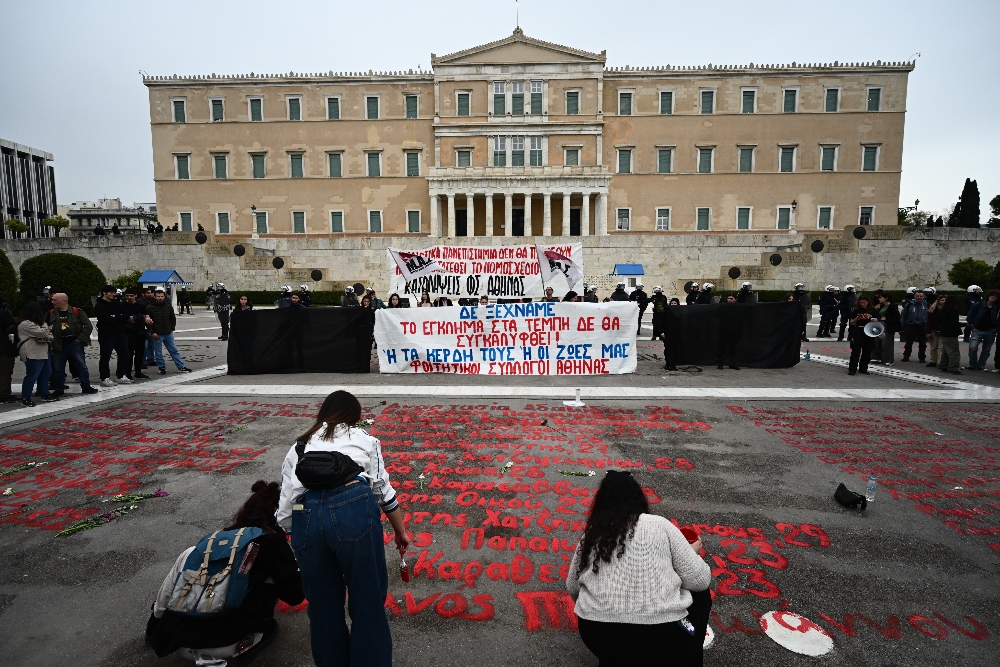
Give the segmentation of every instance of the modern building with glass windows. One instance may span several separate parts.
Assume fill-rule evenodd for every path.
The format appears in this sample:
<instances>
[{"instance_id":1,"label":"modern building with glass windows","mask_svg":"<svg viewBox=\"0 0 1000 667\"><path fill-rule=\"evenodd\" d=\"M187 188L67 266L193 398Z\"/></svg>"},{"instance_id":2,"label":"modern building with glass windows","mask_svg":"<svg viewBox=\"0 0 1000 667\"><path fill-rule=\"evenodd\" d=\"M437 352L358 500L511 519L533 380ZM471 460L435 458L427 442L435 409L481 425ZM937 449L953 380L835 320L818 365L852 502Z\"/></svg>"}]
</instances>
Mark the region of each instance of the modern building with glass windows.
<instances>
[{"instance_id":1,"label":"modern building with glass windows","mask_svg":"<svg viewBox=\"0 0 1000 667\"><path fill-rule=\"evenodd\" d=\"M37 238L55 236L54 228L42 225L42 221L57 214L54 168L49 164L53 159L53 154L9 141L0 139L0 238L11 237L12 233L2 222L16 218L28 226L28 231L21 235L22 238Z\"/></svg>"},{"instance_id":2,"label":"modern building with glass windows","mask_svg":"<svg viewBox=\"0 0 1000 667\"><path fill-rule=\"evenodd\" d=\"M158 216L163 225L202 226L222 234L294 235L567 236L642 233L813 231L863 224L896 224L907 84L913 64L898 62L679 67L607 68L605 52L593 53L528 38L518 29L508 38L444 56L432 55L432 71L268 74L148 77Z\"/></svg>"}]
</instances>

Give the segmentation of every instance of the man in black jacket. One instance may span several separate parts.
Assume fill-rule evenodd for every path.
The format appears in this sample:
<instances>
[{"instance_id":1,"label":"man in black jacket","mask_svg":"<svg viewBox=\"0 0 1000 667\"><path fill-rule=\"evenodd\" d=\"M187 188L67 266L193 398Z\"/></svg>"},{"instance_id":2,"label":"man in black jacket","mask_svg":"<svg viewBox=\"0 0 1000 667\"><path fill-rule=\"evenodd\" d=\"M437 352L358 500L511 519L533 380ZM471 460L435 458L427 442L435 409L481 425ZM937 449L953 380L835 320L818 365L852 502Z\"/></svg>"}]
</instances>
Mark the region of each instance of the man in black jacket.
<instances>
[{"instance_id":1,"label":"man in black jacket","mask_svg":"<svg viewBox=\"0 0 1000 667\"><path fill-rule=\"evenodd\" d=\"M856 305L857 300L857 296L854 285L848 284L845 288L844 292L841 296L838 307L840 318L838 341L840 342L844 341L847 324Z\"/></svg>"},{"instance_id":2,"label":"man in black jacket","mask_svg":"<svg viewBox=\"0 0 1000 667\"><path fill-rule=\"evenodd\" d=\"M712 291L714 288L714 283L705 283L700 291L696 301L697 305L711 304L713 296Z\"/></svg>"},{"instance_id":3,"label":"man in black jacket","mask_svg":"<svg viewBox=\"0 0 1000 667\"><path fill-rule=\"evenodd\" d=\"M628 294L625 289L626 283L624 280L620 280L617 284L616 288L610 297L611 301L629 301L630 299Z\"/></svg>"},{"instance_id":4,"label":"man in black jacket","mask_svg":"<svg viewBox=\"0 0 1000 667\"><path fill-rule=\"evenodd\" d=\"M118 383L127 384L133 383L129 376L129 347L124 327L127 317L123 304L116 299L117 288L107 285L101 288L101 296L94 307L98 323L98 338L100 350L99 367L102 387L114 387L117 383L111 379L110 360L113 351L117 357L115 374Z\"/></svg>"},{"instance_id":5,"label":"man in black jacket","mask_svg":"<svg viewBox=\"0 0 1000 667\"><path fill-rule=\"evenodd\" d=\"M145 355L147 336L147 324L149 320L144 303L140 303L138 298L141 292L138 288L128 288L124 294L125 301L124 306L127 318L124 327L128 341L130 358L134 367L134 375L129 376L138 379L150 379L142 371L145 364Z\"/></svg>"},{"instance_id":6,"label":"man in black jacket","mask_svg":"<svg viewBox=\"0 0 1000 667\"><path fill-rule=\"evenodd\" d=\"M229 336L230 315L232 307L231 297L228 292L224 283L219 282L216 286L216 293L214 301L214 308L221 326L221 335L218 339L222 341L227 341Z\"/></svg>"},{"instance_id":7,"label":"man in black jacket","mask_svg":"<svg viewBox=\"0 0 1000 667\"><path fill-rule=\"evenodd\" d=\"M686 305L695 305L698 301L700 294L700 284L697 282L692 282L690 286L690 290L687 295L685 301Z\"/></svg>"},{"instance_id":8,"label":"man in black jacket","mask_svg":"<svg viewBox=\"0 0 1000 667\"><path fill-rule=\"evenodd\" d=\"M15 321L13 315L6 305L1 295L0 297L0 403L12 403L18 401L19 397L11 395L11 386L13 371L17 354L16 347L11 339L16 329Z\"/></svg>"},{"instance_id":9,"label":"man in black jacket","mask_svg":"<svg viewBox=\"0 0 1000 667\"><path fill-rule=\"evenodd\" d=\"M192 372L186 367L174 341L173 333L176 327L176 316L170 303L166 301L163 288L157 288L154 294L154 302L146 306L146 312L149 317L153 340L155 361L160 375L166 375L165 361L162 352L162 347L165 345L178 371L184 373Z\"/></svg>"},{"instance_id":10,"label":"man in black jacket","mask_svg":"<svg viewBox=\"0 0 1000 667\"><path fill-rule=\"evenodd\" d=\"M639 308L639 316L638 320L639 324L639 333L641 336L641 328L643 315L648 306L649 299L647 295L644 291L644 285L641 283L637 283L635 290L633 290L629 296L629 300L636 302Z\"/></svg>"}]
</instances>

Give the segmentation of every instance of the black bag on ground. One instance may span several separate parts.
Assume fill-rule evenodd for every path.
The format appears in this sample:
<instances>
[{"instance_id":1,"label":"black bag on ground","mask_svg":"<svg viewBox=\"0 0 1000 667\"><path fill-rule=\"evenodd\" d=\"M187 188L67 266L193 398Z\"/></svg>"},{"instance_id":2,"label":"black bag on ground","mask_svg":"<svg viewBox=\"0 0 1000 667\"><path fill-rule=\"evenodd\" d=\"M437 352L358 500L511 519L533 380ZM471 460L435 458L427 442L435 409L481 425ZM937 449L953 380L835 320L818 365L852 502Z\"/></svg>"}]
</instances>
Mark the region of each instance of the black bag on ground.
<instances>
[{"instance_id":1,"label":"black bag on ground","mask_svg":"<svg viewBox=\"0 0 1000 667\"><path fill-rule=\"evenodd\" d=\"M327 490L337 488L344 485L356 477L363 469L353 460L341 452L331 451L321 451L305 452L306 441L300 440L295 442L295 449L298 459L295 470L296 477L309 490Z\"/></svg>"},{"instance_id":2,"label":"black bag on ground","mask_svg":"<svg viewBox=\"0 0 1000 667\"><path fill-rule=\"evenodd\" d=\"M834 498L839 504L848 509L857 509L864 510L867 506L867 500L865 496L850 490L842 483L840 483L834 494Z\"/></svg>"}]
</instances>

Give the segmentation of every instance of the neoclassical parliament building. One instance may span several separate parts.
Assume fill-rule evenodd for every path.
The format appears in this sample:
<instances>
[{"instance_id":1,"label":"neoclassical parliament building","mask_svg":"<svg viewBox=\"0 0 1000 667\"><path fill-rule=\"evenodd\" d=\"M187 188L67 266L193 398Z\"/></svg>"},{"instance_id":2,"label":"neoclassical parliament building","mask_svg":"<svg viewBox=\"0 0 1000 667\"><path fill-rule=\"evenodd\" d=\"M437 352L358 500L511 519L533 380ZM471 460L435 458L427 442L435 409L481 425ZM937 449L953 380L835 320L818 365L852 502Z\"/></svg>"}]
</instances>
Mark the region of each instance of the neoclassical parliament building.
<instances>
[{"instance_id":1,"label":"neoclassical parliament building","mask_svg":"<svg viewBox=\"0 0 1000 667\"><path fill-rule=\"evenodd\" d=\"M569 236L630 234L819 232L855 225L895 225L898 206L907 82L912 62L715 65L606 68L606 52L594 53L529 38L518 29L508 38L444 56L432 55L431 71L347 72L147 77L159 222L235 236Z\"/></svg>"}]
</instances>

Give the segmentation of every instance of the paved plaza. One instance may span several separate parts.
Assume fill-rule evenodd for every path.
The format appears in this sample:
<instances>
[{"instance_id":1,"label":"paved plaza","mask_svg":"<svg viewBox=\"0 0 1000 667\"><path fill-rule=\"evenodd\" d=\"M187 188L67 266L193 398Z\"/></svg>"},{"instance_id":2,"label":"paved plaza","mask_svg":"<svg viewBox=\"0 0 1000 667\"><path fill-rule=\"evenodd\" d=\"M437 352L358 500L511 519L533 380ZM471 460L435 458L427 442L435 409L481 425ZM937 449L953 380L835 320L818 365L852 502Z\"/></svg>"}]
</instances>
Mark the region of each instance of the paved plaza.
<instances>
[{"instance_id":1,"label":"paved plaza","mask_svg":"<svg viewBox=\"0 0 1000 667\"><path fill-rule=\"evenodd\" d=\"M846 343L810 342L811 359L789 369L664 372L661 345L641 340L638 373L629 376L549 378L378 375L354 375L226 376L224 347L210 313L179 317L177 343L195 374L159 379L83 397L75 385L55 405L0 410L0 470L35 461L47 464L0 478L14 493L0 498L0 656L10 665L186 665L181 658L158 659L142 642L152 597L178 553L227 522L256 479L276 480L289 445L307 426L326 392L346 386L359 395L383 450L413 538L408 585L390 568L390 597L387 601L397 665L595 665L577 633L563 578L603 468L630 469L645 489L653 511L701 533L714 572L713 645L706 653L706 665L805 665L818 660L790 653L763 634L758 617L782 609L808 617L832 636L835 649L821 660L828 665L996 665L1000 655L1000 528L994 516L1000 508L1000 374L943 375L912 362L867 377L846 375ZM280 633L256 665L311 665L307 619L303 608L279 608ZM161 487L169 496L149 499L112 523L62 538L55 533L76 521L108 511L105 500L118 493L151 492ZM840 481L860 492L869 473L881 479L876 501L863 512L843 510L831 497ZM580 387L585 407L565 407Z\"/></svg>"}]
</instances>

